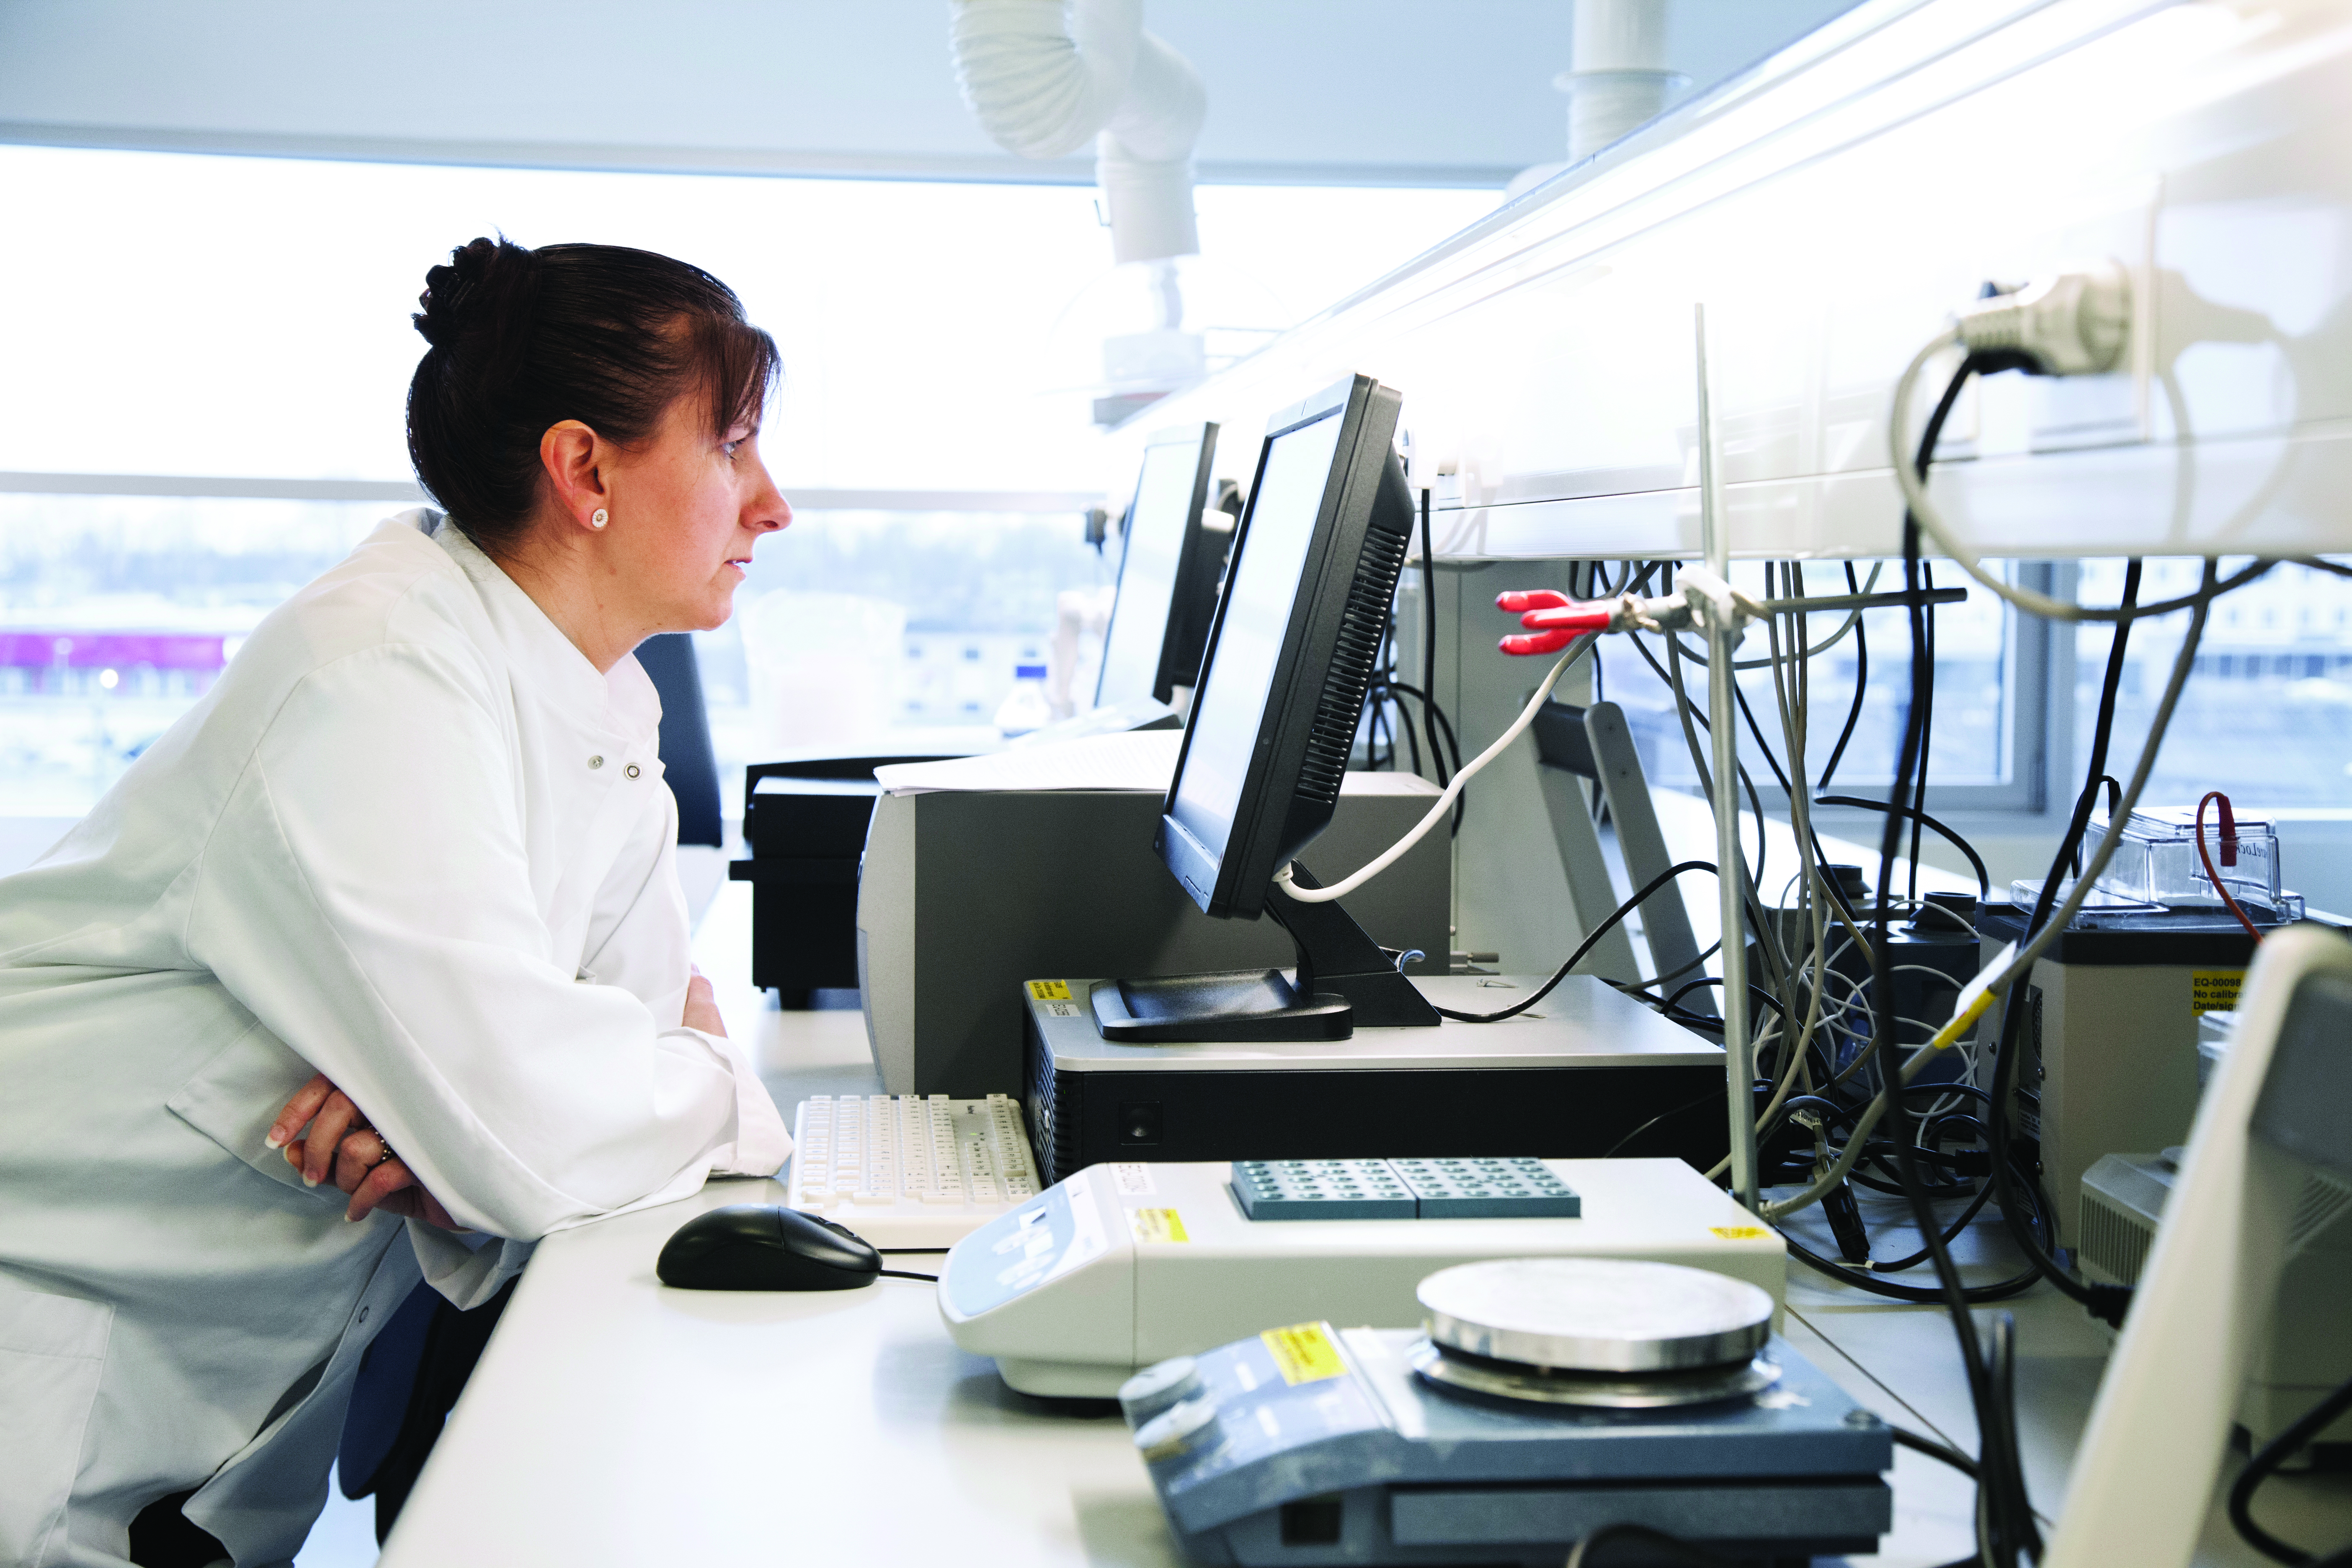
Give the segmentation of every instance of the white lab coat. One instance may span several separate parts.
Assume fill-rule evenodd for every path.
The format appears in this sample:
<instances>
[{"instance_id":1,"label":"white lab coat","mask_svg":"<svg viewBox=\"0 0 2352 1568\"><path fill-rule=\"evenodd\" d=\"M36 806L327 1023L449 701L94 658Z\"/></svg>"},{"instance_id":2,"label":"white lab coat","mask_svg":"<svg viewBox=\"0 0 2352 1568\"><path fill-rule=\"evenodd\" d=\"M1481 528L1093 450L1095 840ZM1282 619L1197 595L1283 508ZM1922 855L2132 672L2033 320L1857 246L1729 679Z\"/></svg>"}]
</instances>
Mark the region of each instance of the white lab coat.
<instances>
[{"instance_id":1,"label":"white lab coat","mask_svg":"<svg viewBox=\"0 0 2352 1568\"><path fill-rule=\"evenodd\" d=\"M657 696L633 658L600 675L499 567L435 512L387 521L344 562L268 616L212 689L41 863L0 883L0 1563L121 1564L129 1520L156 1497L200 1487L185 1511L249 1567L290 1558L317 1512L359 1352L421 1273L462 1306L486 1299L544 1234L611 1212L689 1194L711 1173L771 1174L791 1149L776 1110L740 1047L679 1026L688 974L688 921L673 864L676 808L656 758ZM262 1141L278 1108L317 1069L344 1088L457 1218L479 1234L461 1238L380 1214L351 1226L331 1184L310 1191Z\"/></svg>"}]
</instances>

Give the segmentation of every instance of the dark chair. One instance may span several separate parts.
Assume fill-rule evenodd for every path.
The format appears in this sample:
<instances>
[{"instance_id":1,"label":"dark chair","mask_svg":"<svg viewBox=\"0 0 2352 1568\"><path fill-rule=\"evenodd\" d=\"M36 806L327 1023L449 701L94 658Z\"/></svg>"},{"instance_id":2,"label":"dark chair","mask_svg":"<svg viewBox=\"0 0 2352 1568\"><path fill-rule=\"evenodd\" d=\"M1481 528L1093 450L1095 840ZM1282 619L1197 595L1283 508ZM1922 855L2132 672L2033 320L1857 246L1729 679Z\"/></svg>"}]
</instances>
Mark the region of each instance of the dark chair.
<instances>
[{"instance_id":1,"label":"dark chair","mask_svg":"<svg viewBox=\"0 0 2352 1568\"><path fill-rule=\"evenodd\" d=\"M696 652L689 634L675 633L651 637L636 649L636 658L655 684L663 703L658 748L667 781L677 801L680 845L723 846L720 789Z\"/></svg>"},{"instance_id":2,"label":"dark chair","mask_svg":"<svg viewBox=\"0 0 2352 1568\"><path fill-rule=\"evenodd\" d=\"M418 1285L371 1343L359 1370L338 1453L338 1483L348 1499L375 1498L375 1533L384 1542L513 1289L512 1280L492 1300L471 1311L459 1311L427 1285ZM666 634L648 638L635 655L657 689L663 706L658 747L666 778L678 804L678 843L720 847L724 841L717 767L695 651L689 634Z\"/></svg>"}]
</instances>

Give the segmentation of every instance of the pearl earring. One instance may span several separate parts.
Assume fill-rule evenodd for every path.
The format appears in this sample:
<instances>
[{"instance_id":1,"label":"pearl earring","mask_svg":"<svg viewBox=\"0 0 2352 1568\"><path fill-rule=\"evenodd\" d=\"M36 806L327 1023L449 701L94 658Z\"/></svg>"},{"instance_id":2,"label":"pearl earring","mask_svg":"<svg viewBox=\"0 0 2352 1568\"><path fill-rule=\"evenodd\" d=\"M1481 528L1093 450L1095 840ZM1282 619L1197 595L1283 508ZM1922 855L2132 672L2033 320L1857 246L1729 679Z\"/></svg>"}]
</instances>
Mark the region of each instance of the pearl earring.
<instances>
[{"instance_id":1,"label":"pearl earring","mask_svg":"<svg viewBox=\"0 0 2352 1568\"><path fill-rule=\"evenodd\" d=\"M604 508L595 509L589 521L592 528L601 530L607 526L610 520L608 511Z\"/></svg>"}]
</instances>

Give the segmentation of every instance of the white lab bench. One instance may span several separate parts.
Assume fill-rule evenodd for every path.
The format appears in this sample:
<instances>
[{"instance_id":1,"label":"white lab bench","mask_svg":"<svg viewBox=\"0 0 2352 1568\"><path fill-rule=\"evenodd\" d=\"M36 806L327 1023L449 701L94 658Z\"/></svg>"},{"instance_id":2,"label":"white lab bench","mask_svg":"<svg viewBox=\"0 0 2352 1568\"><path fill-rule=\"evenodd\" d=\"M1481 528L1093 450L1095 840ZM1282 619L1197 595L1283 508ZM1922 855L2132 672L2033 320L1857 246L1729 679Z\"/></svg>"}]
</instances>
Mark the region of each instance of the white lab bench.
<instances>
[{"instance_id":1,"label":"white lab bench","mask_svg":"<svg viewBox=\"0 0 2352 1568\"><path fill-rule=\"evenodd\" d=\"M718 1183L693 1200L565 1232L541 1244L414 1493L382 1560L390 1568L766 1562L1070 1564L1148 1568L1179 1563L1140 1463L1116 1413L1034 1400L1005 1389L989 1363L950 1342L928 1285L887 1279L856 1291L792 1294L685 1292L658 1286L653 1268L661 1242L693 1213L727 1203L782 1201L778 1183ZM1791 1266L1788 1338L1829 1376L1885 1417L1975 1451L1975 1435L1950 1327L1941 1310L1868 1298ZM808 1092L877 1092L857 1014L768 1012L739 977L748 948L748 888L723 889L698 942L737 1037L758 1039L771 1086L787 1109ZM2108 1346L2105 1331L2045 1286L2007 1305L2019 1318L2021 1427L2030 1481L2039 1511L2053 1518ZM1853 1562L1907 1568L1947 1563L1970 1551L1971 1486L1934 1461L1897 1449L1895 1527L1880 1555ZM2261 1515L2277 1533L2317 1548L2352 1540L2352 1477L2286 1476L2263 1490ZM1964 1237L1970 1277L1988 1280L2011 1271L1997 1220ZM2197 1560L2216 1566L2264 1562L2236 1539L2216 1506ZM928 1270L936 1259L917 1255L892 1265Z\"/></svg>"}]
</instances>

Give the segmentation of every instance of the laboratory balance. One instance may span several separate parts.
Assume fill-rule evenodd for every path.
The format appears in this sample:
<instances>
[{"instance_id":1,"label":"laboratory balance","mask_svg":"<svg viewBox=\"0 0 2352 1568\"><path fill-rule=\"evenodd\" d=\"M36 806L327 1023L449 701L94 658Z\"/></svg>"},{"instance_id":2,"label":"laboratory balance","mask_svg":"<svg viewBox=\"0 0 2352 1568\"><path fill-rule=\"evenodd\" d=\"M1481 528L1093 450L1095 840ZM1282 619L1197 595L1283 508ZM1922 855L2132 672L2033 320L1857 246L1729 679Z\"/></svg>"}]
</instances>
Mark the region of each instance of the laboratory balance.
<instances>
[{"instance_id":1,"label":"laboratory balance","mask_svg":"<svg viewBox=\"0 0 2352 1568\"><path fill-rule=\"evenodd\" d=\"M1614 1524L1647 1525L1743 1564L1796 1564L1822 1555L1872 1553L1892 1521L1890 1430L1770 1332L1774 1304L1767 1291L1721 1274L1662 1263L1536 1258L1484 1262L1439 1270L1420 1286L1421 1330L1291 1325L1145 1369L1121 1389L1121 1403L1174 1533L1192 1562L1238 1565L1479 1563L1558 1564L1585 1535ZM1646 1561L1631 1541L1612 1549L1609 1562Z\"/></svg>"}]
</instances>

